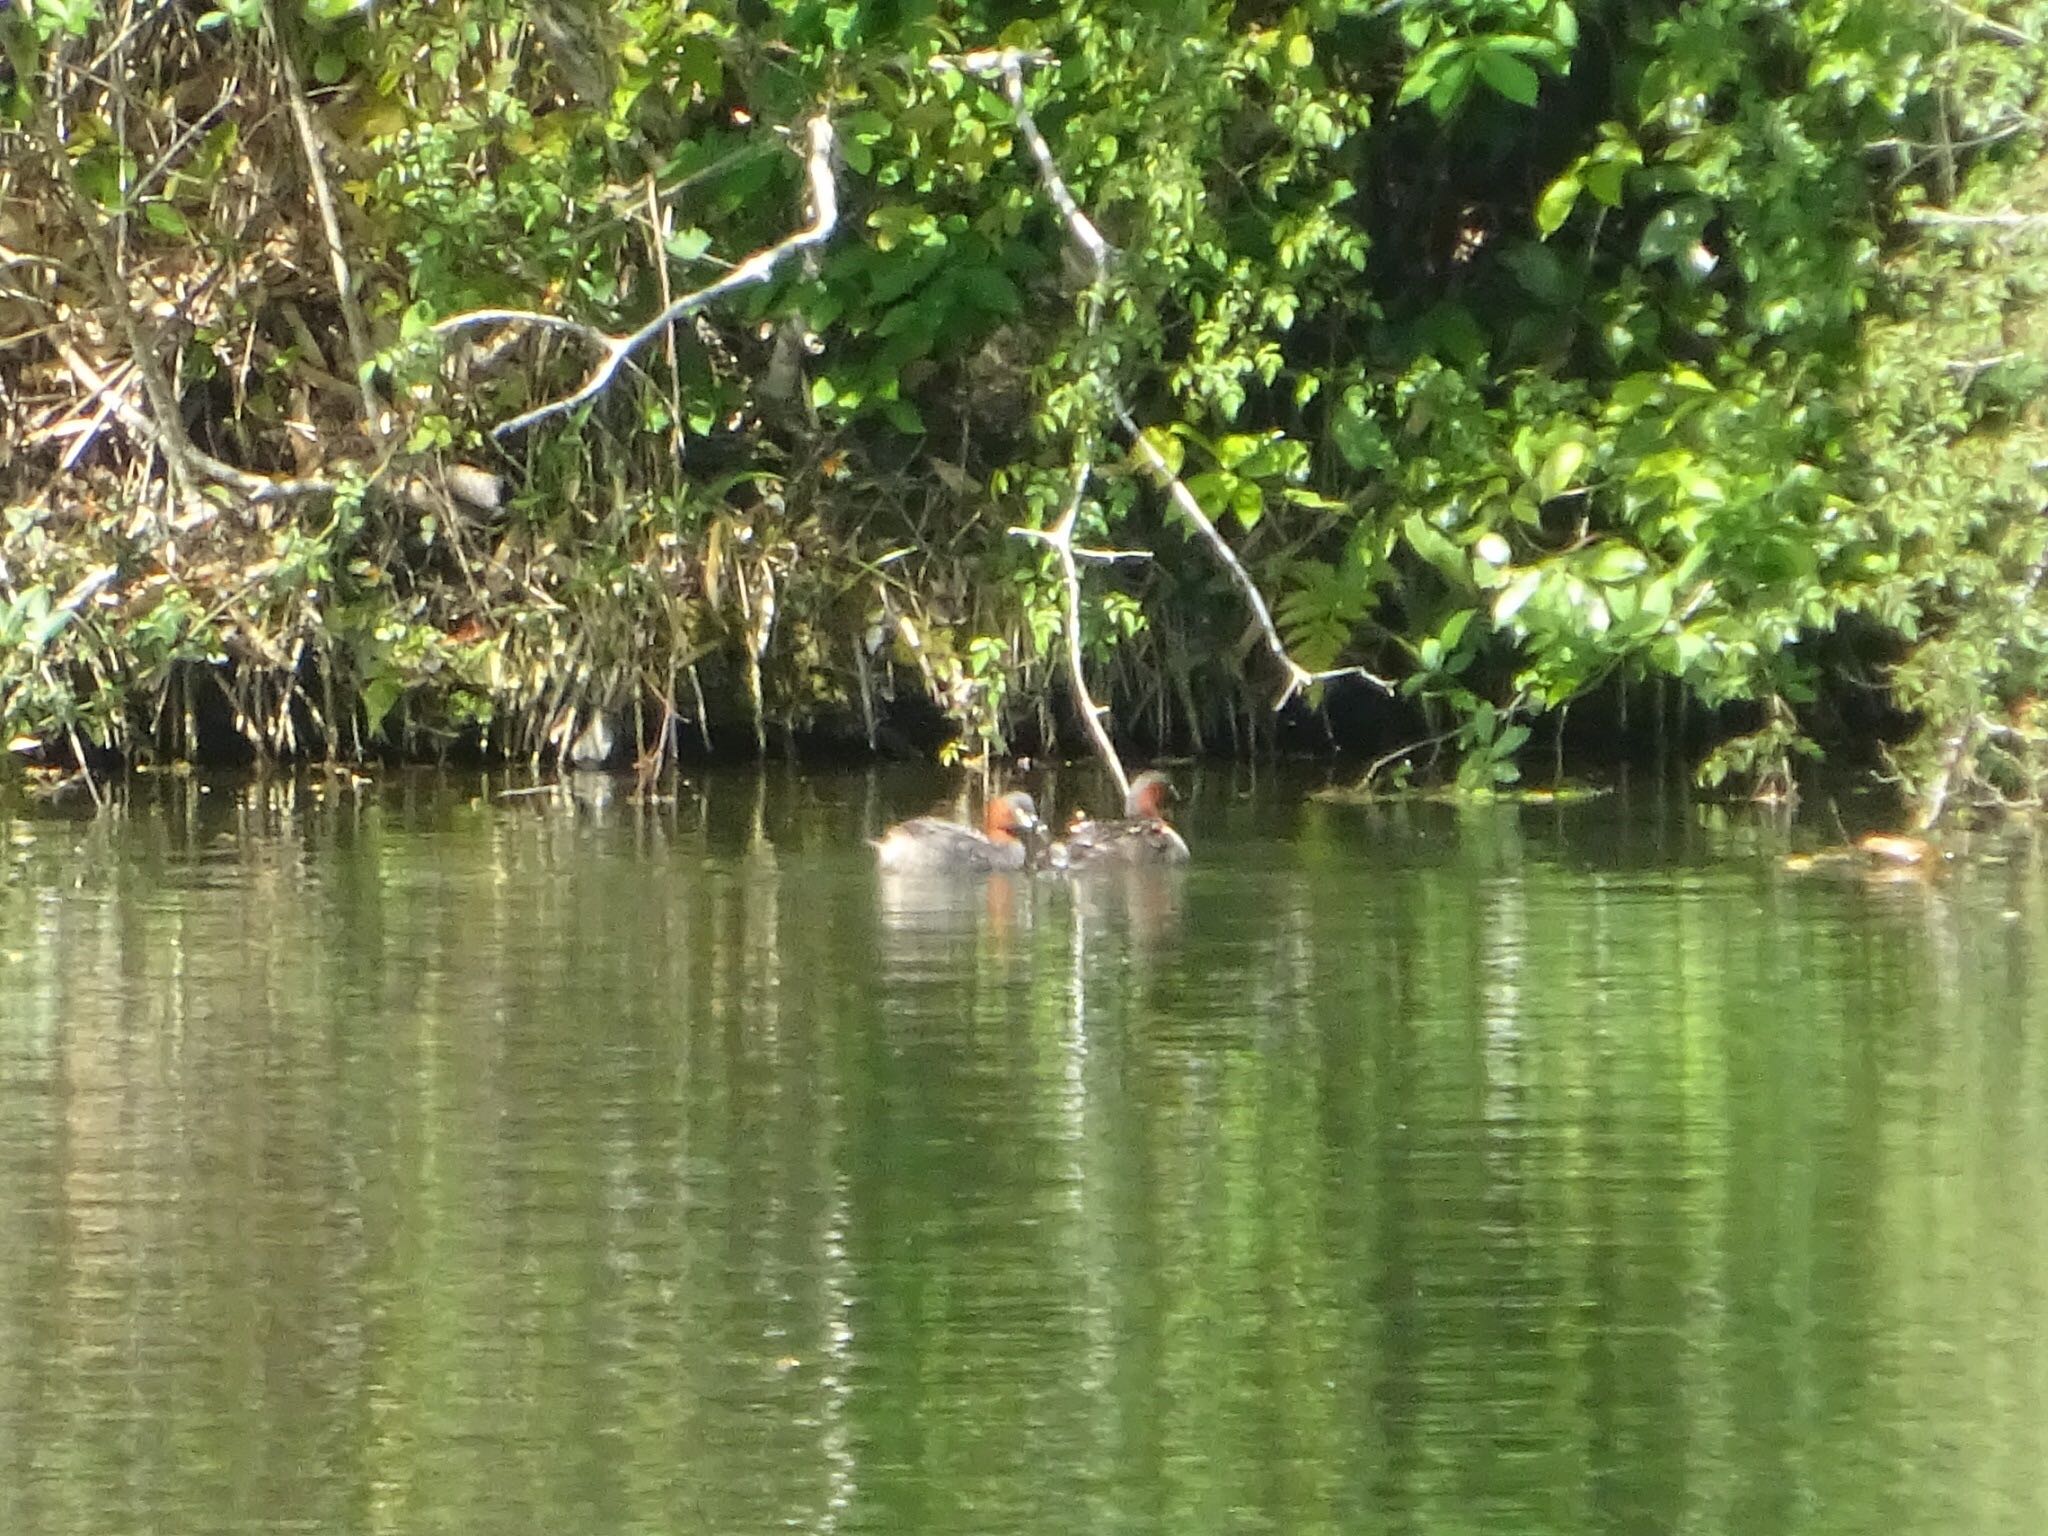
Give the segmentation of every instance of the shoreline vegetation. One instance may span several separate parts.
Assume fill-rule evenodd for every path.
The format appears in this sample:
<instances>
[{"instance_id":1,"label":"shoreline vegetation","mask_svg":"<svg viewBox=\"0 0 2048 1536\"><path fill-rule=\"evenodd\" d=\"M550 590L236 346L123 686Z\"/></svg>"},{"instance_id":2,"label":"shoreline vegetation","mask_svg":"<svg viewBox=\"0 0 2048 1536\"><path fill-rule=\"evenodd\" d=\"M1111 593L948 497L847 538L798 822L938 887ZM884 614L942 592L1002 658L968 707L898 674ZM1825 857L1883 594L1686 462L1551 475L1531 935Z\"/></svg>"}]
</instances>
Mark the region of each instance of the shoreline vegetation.
<instances>
[{"instance_id":1,"label":"shoreline vegetation","mask_svg":"<svg viewBox=\"0 0 2048 1536\"><path fill-rule=\"evenodd\" d=\"M1704 787L1774 799L1821 759L1891 780L1920 830L1982 807L2037 806L2048 783L2048 495L2048 0L1980 10L1919 0L1702 0L1673 12L1548 0L1101 8L1073 0L1028 19L986 4L641 6L578 0L476 5L53 0L0 17L0 734L13 761L109 772L182 763L487 759L633 766L650 785L680 758L838 748L967 759L1092 751L1121 791L1124 752L1234 754L1341 745L1362 755L1361 791L1503 792L1561 762L1686 761Z\"/></svg>"}]
</instances>

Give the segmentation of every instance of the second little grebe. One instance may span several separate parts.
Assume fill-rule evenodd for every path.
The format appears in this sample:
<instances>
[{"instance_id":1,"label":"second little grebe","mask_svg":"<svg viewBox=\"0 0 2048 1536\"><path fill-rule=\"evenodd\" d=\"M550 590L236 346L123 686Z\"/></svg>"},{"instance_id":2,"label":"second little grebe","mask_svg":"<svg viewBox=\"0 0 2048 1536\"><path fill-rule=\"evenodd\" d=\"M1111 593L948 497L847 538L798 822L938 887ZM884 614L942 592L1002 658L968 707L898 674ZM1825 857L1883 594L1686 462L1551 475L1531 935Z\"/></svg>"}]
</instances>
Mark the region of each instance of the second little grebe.
<instances>
[{"instance_id":1,"label":"second little grebe","mask_svg":"<svg viewBox=\"0 0 2048 1536\"><path fill-rule=\"evenodd\" d=\"M934 873L1023 869L1029 852L1019 833L1028 835L1040 827L1034 802L1026 792L1012 791L987 801L982 830L939 818L921 816L896 825L874 842L881 870L892 873L913 872Z\"/></svg>"},{"instance_id":2,"label":"second little grebe","mask_svg":"<svg viewBox=\"0 0 2048 1536\"><path fill-rule=\"evenodd\" d=\"M1138 775L1129 785L1123 819L1099 821L1082 820L1070 827L1066 838L1051 849L1050 862L1056 867L1076 868L1090 865L1175 864L1187 862L1191 856L1187 843L1166 819L1166 802L1175 795L1167 775L1151 769Z\"/></svg>"}]
</instances>

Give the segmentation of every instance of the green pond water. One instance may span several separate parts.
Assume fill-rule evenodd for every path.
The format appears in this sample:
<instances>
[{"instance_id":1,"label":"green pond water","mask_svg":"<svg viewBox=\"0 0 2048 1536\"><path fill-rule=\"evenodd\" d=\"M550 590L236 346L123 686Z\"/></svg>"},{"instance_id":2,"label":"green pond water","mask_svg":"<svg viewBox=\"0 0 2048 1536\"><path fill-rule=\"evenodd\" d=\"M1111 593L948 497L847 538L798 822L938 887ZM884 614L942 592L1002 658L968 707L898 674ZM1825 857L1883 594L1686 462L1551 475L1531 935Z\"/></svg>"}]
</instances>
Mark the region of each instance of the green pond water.
<instances>
[{"instance_id":1,"label":"green pond water","mask_svg":"<svg viewBox=\"0 0 2048 1536\"><path fill-rule=\"evenodd\" d=\"M1073 883L1002 877L952 889L884 885L861 838L943 794L938 777L771 774L694 779L666 806L497 798L489 782L404 776L351 788L170 785L109 811L0 812L0 1531L14 1536L304 1532L566 1536L752 1532L2025 1533L2048 1528L2048 860L2020 833L1982 840L1935 883L1796 877L1778 863L1813 830L1643 791L1572 806L1355 808L1310 802L1300 781L1216 768L1188 775L1189 870ZM1072 777L1041 792L1061 810L1088 786Z\"/></svg>"}]
</instances>

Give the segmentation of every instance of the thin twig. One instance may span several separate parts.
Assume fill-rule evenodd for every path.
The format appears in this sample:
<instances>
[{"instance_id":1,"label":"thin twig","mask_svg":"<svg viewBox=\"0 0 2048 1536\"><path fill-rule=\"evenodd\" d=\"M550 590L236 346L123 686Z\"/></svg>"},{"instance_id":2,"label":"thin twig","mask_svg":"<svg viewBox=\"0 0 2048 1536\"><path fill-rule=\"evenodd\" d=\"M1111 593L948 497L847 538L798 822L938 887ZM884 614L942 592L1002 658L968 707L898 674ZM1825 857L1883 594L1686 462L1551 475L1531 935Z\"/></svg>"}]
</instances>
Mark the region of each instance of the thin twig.
<instances>
[{"instance_id":1,"label":"thin twig","mask_svg":"<svg viewBox=\"0 0 2048 1536\"><path fill-rule=\"evenodd\" d=\"M1370 791L1374 781L1384 769L1423 750L1441 747L1456 735L1459 728L1455 726L1448 729L1398 747L1372 761L1358 780L1360 788Z\"/></svg>"},{"instance_id":2,"label":"thin twig","mask_svg":"<svg viewBox=\"0 0 2048 1536\"><path fill-rule=\"evenodd\" d=\"M822 112L809 119L806 167L811 209L811 222L790 236L753 254L712 284L675 299L637 330L617 336L555 316L523 311L498 309L470 311L445 318L433 327L434 334L445 336L482 325L516 323L567 331L583 338L599 350L599 360L576 391L511 418L492 430L500 440L577 407L606 389L633 354L685 317L742 288L767 281L786 260L829 239L839 215L831 164L833 132L829 118Z\"/></svg>"},{"instance_id":3,"label":"thin twig","mask_svg":"<svg viewBox=\"0 0 2048 1536\"><path fill-rule=\"evenodd\" d=\"M156 337L146 326L130 299L124 266L107 236L106 229L79 182L63 134L46 101L37 98L33 114L43 147L101 278L105 300L113 308L150 402L151 412L137 412L123 402L116 406L124 421L142 433L163 452L173 495L181 501L188 490L197 451L183 429L174 392L155 347Z\"/></svg>"},{"instance_id":4,"label":"thin twig","mask_svg":"<svg viewBox=\"0 0 2048 1536\"><path fill-rule=\"evenodd\" d=\"M189 143L201 133L211 121L233 105L235 98L235 84L231 81L223 86L219 99L203 113L182 128L171 144L148 170L141 174L127 192L127 199L137 205L157 179L167 173Z\"/></svg>"},{"instance_id":5,"label":"thin twig","mask_svg":"<svg viewBox=\"0 0 2048 1536\"><path fill-rule=\"evenodd\" d=\"M1298 693L1318 683L1344 677L1359 677L1392 694L1392 682L1359 665L1311 672L1293 659L1277 629L1266 600L1252 577L1184 481L1177 475L1119 399L1115 405L1117 417L1141 457L1168 494L1177 511L1198 530L1241 591L1269 649L1283 670L1286 682L1273 707L1279 709Z\"/></svg>"},{"instance_id":6,"label":"thin twig","mask_svg":"<svg viewBox=\"0 0 2048 1536\"><path fill-rule=\"evenodd\" d=\"M1954 0L1936 0L1941 8L1953 15L1970 27L1997 41L2013 46L2030 48L2036 46L2038 40L2022 30L1971 10Z\"/></svg>"},{"instance_id":7,"label":"thin twig","mask_svg":"<svg viewBox=\"0 0 2048 1536\"><path fill-rule=\"evenodd\" d=\"M332 191L304 87L272 8L266 5L265 18L287 92L287 105L298 135L328 251L329 261L351 354L365 425L373 440L382 439L388 427L374 379L368 327L356 295Z\"/></svg>"},{"instance_id":8,"label":"thin twig","mask_svg":"<svg viewBox=\"0 0 2048 1536\"><path fill-rule=\"evenodd\" d=\"M309 496L330 496L340 490L340 482L317 477L289 478L264 475L227 464L193 445L179 427L164 428L157 420L128 401L124 391L110 391L107 382L67 340L52 337L52 345L75 379L91 392L103 392L123 424L164 451L167 460L176 458L187 471L196 471L218 483L242 492L253 502L265 502ZM150 372L138 362L138 370L147 386Z\"/></svg>"},{"instance_id":9,"label":"thin twig","mask_svg":"<svg viewBox=\"0 0 2048 1536\"><path fill-rule=\"evenodd\" d=\"M1145 562L1156 558L1154 551L1137 549L1106 549L1087 546L1071 546L1071 553L1077 562L1110 563L1129 561ZM1010 535L1051 545L1057 541L1055 531L1021 526L1014 526L1006 530Z\"/></svg>"}]
</instances>

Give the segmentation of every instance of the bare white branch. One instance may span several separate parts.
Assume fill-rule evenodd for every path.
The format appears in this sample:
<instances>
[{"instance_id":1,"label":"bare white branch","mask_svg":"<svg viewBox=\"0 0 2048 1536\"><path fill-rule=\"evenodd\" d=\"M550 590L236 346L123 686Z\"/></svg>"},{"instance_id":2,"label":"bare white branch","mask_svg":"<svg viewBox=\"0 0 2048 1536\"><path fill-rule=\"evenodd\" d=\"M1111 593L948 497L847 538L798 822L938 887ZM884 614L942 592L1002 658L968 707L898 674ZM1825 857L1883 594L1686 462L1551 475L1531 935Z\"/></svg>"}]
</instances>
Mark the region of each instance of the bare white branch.
<instances>
[{"instance_id":1,"label":"bare white branch","mask_svg":"<svg viewBox=\"0 0 2048 1536\"><path fill-rule=\"evenodd\" d=\"M1937 209L1916 209L1907 214L1908 222L1936 228L1984 228L2021 231L2048 230L2048 214L2024 214L2010 211L1982 214L1966 214Z\"/></svg>"},{"instance_id":2,"label":"bare white branch","mask_svg":"<svg viewBox=\"0 0 2048 1536\"><path fill-rule=\"evenodd\" d=\"M1012 51L998 59L1006 95L1017 118L1018 126L1037 163L1042 183L1070 233L1092 263L1098 284L1107 278L1110 246L1077 204L1063 178L1047 141L1039 130L1025 100L1021 58Z\"/></svg>"},{"instance_id":3,"label":"bare white branch","mask_svg":"<svg viewBox=\"0 0 2048 1536\"><path fill-rule=\"evenodd\" d=\"M1362 667L1347 667L1312 673L1293 659L1277 629L1263 594L1195 497L1138 426L1109 380L1098 380L1118 420L1180 514L1196 528L1242 592L1269 648L1284 672L1284 686L1275 704L1276 709L1313 684L1344 677L1359 677L1391 694L1392 683ZM1097 303L1108 278L1111 247L1076 203L1024 98L1023 65L1038 60L1010 51L968 56L958 66L982 74L1000 73L1020 131L1038 166L1041 181L1073 240L1094 268ZM1043 535L1061 555L1064 570L1072 569L1071 519L1080 494L1077 484L1075 504L1063 518L1064 535ZM1078 649L1076 609L1070 613L1070 642ZM1069 585L1070 606L1077 602L1077 577ZM1100 724L1089 714L1091 728Z\"/></svg>"},{"instance_id":4,"label":"bare white branch","mask_svg":"<svg viewBox=\"0 0 2048 1536\"><path fill-rule=\"evenodd\" d=\"M974 51L960 55L937 55L928 61L928 67L937 72L953 71L984 77L1002 74L1025 67L1042 67L1055 62L1055 57L1050 51L1042 49L989 49Z\"/></svg>"},{"instance_id":5,"label":"bare white branch","mask_svg":"<svg viewBox=\"0 0 2048 1536\"><path fill-rule=\"evenodd\" d=\"M1182 479L1174 471L1120 400L1115 407L1118 419L1146 465L1165 490L1178 512L1200 532L1219 562L1223 564L1242 593L1269 649L1284 671L1285 684L1273 707L1284 706L1294 695L1319 682L1356 676L1391 694L1393 684L1363 667L1356 666L1311 672L1293 659L1278 631L1265 598L1239 558Z\"/></svg>"},{"instance_id":6,"label":"bare white branch","mask_svg":"<svg viewBox=\"0 0 2048 1536\"><path fill-rule=\"evenodd\" d=\"M521 414L495 427L494 436L504 439L540 422L572 410L605 390L630 358L679 320L742 288L767 281L786 260L829 239L838 221L838 202L831 164L834 136L829 118L822 112L809 119L806 165L811 217L809 223L785 239L754 253L712 284L676 298L645 324L630 333L614 335L556 316L516 310L496 309L463 312L436 323L433 332L445 336L482 325L521 324L575 333L598 350L599 358L581 385L571 393Z\"/></svg>"},{"instance_id":7,"label":"bare white branch","mask_svg":"<svg viewBox=\"0 0 2048 1536\"><path fill-rule=\"evenodd\" d=\"M1126 561L1148 562L1156 557L1153 551L1142 549L1120 549L1083 546L1071 546L1075 559L1082 562L1111 563ZM1051 530L1014 526L1006 530L1011 536L1052 544L1056 542L1055 534Z\"/></svg>"},{"instance_id":8,"label":"bare white branch","mask_svg":"<svg viewBox=\"0 0 2048 1536\"><path fill-rule=\"evenodd\" d=\"M1064 588L1068 675L1075 704L1097 753L1115 781L1119 803L1128 797L1130 780L1103 722L1106 707L1097 703L1087 685L1082 642L1080 577L1071 540L1092 467L1085 457L1075 462L1071 494L1060 517L1051 530L1012 528L1011 534L1044 542L1054 550L1060 566Z\"/></svg>"}]
</instances>

